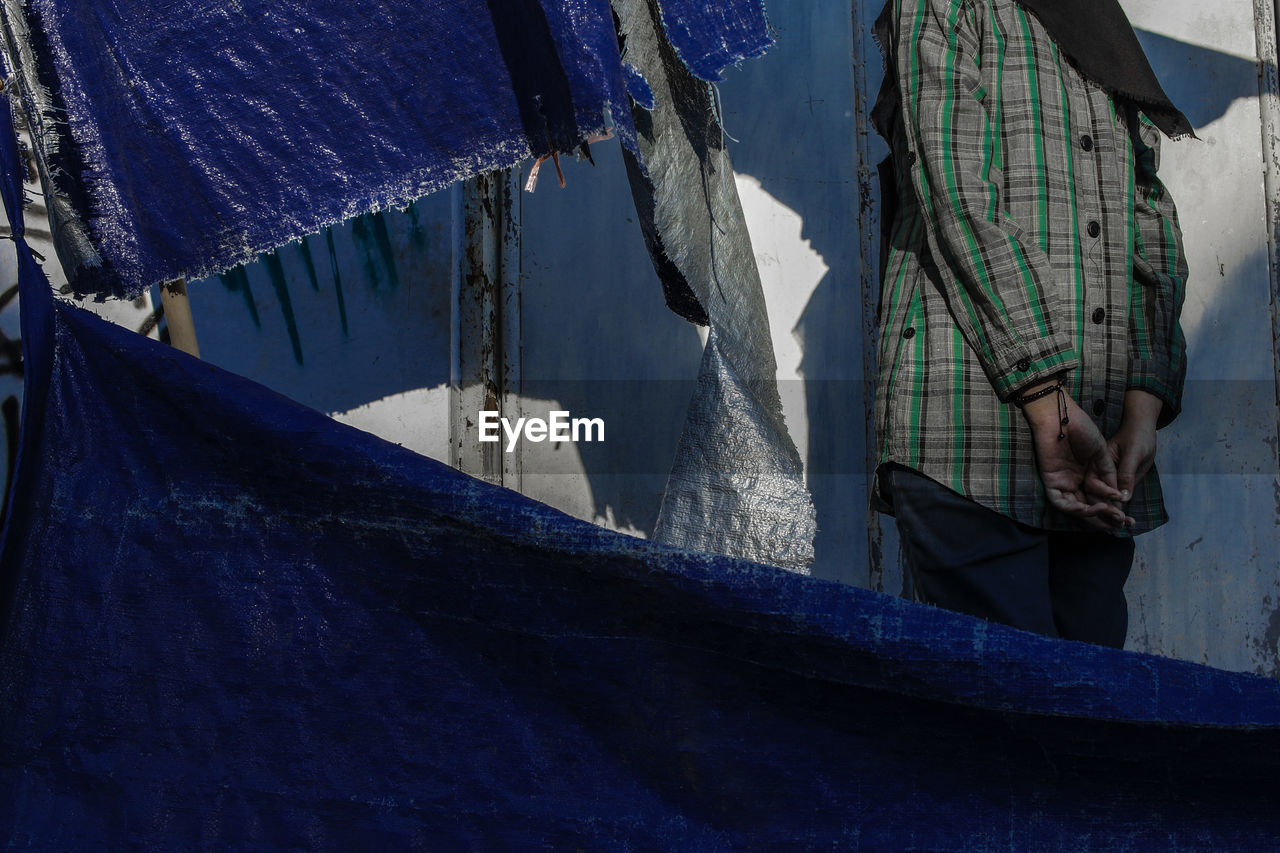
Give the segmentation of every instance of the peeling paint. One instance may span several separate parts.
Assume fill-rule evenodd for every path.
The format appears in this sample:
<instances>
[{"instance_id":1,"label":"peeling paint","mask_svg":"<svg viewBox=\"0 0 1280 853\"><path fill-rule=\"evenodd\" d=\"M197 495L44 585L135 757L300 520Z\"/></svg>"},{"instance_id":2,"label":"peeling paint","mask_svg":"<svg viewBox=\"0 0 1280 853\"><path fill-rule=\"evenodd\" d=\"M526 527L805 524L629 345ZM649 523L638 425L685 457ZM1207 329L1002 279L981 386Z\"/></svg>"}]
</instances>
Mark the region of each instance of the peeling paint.
<instances>
[{"instance_id":1,"label":"peeling paint","mask_svg":"<svg viewBox=\"0 0 1280 853\"><path fill-rule=\"evenodd\" d=\"M1264 659L1258 665L1257 673L1275 678L1280 678L1280 607L1271 612L1265 633L1260 639L1256 638L1253 641L1254 646Z\"/></svg>"},{"instance_id":2,"label":"peeling paint","mask_svg":"<svg viewBox=\"0 0 1280 853\"><path fill-rule=\"evenodd\" d=\"M469 417L481 409L514 415L509 406L520 407L515 392L519 385L519 312L503 310L509 304L518 305L519 280L517 224L512 206L511 175L505 171L481 175L463 185L457 215L455 256L459 263L455 291L452 352L454 381L451 396L451 463L476 477L515 488L519 488L519 454L503 454L496 445L478 442L478 436L467 429Z\"/></svg>"}]
</instances>

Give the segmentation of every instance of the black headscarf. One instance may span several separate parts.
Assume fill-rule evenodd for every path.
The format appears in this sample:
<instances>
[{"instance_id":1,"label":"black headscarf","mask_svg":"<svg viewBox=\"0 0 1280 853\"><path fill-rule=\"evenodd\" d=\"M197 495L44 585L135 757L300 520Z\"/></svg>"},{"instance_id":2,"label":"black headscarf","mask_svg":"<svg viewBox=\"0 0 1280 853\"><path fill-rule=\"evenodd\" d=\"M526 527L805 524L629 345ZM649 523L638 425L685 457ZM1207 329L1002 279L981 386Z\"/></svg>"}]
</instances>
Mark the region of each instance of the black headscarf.
<instances>
[{"instance_id":1,"label":"black headscarf","mask_svg":"<svg viewBox=\"0 0 1280 853\"><path fill-rule=\"evenodd\" d=\"M1173 104L1161 86L1143 51L1130 23L1116 0L1017 0L1025 8L1036 16L1072 64L1085 76L1115 96L1135 103L1161 131L1171 138L1194 135L1191 123Z\"/></svg>"}]
</instances>

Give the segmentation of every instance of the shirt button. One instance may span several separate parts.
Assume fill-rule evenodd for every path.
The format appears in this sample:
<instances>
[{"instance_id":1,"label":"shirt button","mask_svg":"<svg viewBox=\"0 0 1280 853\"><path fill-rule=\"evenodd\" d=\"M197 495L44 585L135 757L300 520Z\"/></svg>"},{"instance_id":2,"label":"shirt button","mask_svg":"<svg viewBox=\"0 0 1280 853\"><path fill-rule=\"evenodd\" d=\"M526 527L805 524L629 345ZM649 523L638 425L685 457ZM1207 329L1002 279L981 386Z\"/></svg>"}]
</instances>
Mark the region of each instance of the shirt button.
<instances>
[{"instance_id":1,"label":"shirt button","mask_svg":"<svg viewBox=\"0 0 1280 853\"><path fill-rule=\"evenodd\" d=\"M910 165L915 165L918 158L916 152L910 150L907 155L907 160Z\"/></svg>"},{"instance_id":2,"label":"shirt button","mask_svg":"<svg viewBox=\"0 0 1280 853\"><path fill-rule=\"evenodd\" d=\"M1020 372L1025 372L1029 370L1031 365L1029 360L1024 358L1018 361L1016 365L1016 369Z\"/></svg>"},{"instance_id":3,"label":"shirt button","mask_svg":"<svg viewBox=\"0 0 1280 853\"><path fill-rule=\"evenodd\" d=\"M914 337L915 333L915 329L912 327L908 327L903 330L902 335L903 339L910 339Z\"/></svg>"},{"instance_id":4,"label":"shirt button","mask_svg":"<svg viewBox=\"0 0 1280 853\"><path fill-rule=\"evenodd\" d=\"M1087 232L1089 236L1095 238L1099 236L1100 232L1100 224L1096 221L1090 221L1087 225Z\"/></svg>"},{"instance_id":5,"label":"shirt button","mask_svg":"<svg viewBox=\"0 0 1280 853\"><path fill-rule=\"evenodd\" d=\"M1100 307L1093 312L1092 321L1096 324L1100 324L1104 321L1106 314L1105 310Z\"/></svg>"},{"instance_id":6,"label":"shirt button","mask_svg":"<svg viewBox=\"0 0 1280 853\"><path fill-rule=\"evenodd\" d=\"M1104 400L1100 399L1095 399L1092 406L1093 412L1096 416L1100 416L1106 411L1106 404Z\"/></svg>"},{"instance_id":7,"label":"shirt button","mask_svg":"<svg viewBox=\"0 0 1280 853\"><path fill-rule=\"evenodd\" d=\"M1080 139L1080 144L1083 150L1087 152L1092 150L1095 145L1091 136L1085 133Z\"/></svg>"}]
</instances>

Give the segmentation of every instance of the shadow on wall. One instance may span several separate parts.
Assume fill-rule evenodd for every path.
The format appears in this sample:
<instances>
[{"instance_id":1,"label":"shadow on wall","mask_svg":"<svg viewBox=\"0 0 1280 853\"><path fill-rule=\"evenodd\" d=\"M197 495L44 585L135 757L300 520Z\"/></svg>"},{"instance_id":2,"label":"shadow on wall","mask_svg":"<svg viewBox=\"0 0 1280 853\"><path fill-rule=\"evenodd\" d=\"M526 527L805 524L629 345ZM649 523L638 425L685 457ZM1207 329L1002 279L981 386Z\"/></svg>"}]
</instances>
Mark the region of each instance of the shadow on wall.
<instances>
[{"instance_id":1,"label":"shadow on wall","mask_svg":"<svg viewBox=\"0 0 1280 853\"><path fill-rule=\"evenodd\" d=\"M771 286L793 292L795 288L814 288L793 330L781 325L782 317L771 317L775 339L792 332L803 349L799 364L779 366L798 370L803 379L808 424L806 469L819 520L814 575L867 586L864 459L865 445L862 352L860 266L857 227L858 198L855 98L849 57L854 56L849 0L823 0L811 3L775 3L770 6L771 21L777 32L777 44L768 54L739 68L721 87L727 133L739 140L731 149L735 171L758 180L764 191L804 220L800 238L829 270L817 282L792 280L788 257L777 258L782 270Z\"/></svg>"},{"instance_id":2,"label":"shadow on wall","mask_svg":"<svg viewBox=\"0 0 1280 853\"><path fill-rule=\"evenodd\" d=\"M1267 250L1261 248L1193 278L1197 296L1206 295L1203 311L1186 325L1191 377L1185 385L1182 415L1159 435L1158 463L1171 520L1165 527L1138 539L1138 559L1126 588L1133 614L1128 645L1136 650L1203 662L1228 669L1280 677L1280 594L1275 543L1280 540L1280 459L1278 453L1274 354L1270 346L1270 318L1263 308L1267 300Z\"/></svg>"},{"instance_id":3,"label":"shadow on wall","mask_svg":"<svg viewBox=\"0 0 1280 853\"><path fill-rule=\"evenodd\" d=\"M572 451L545 443L524 446L525 491L538 499L647 534L652 530L697 372L701 348L695 328L666 309L638 227L616 142L593 146L594 165L564 161L568 184L562 191L547 178L537 193L518 196L522 212L522 389L527 415L544 417L551 408L607 422L606 442L577 444L582 469L559 457ZM447 423L421 407L440 402L394 395L426 388L438 389L449 383L453 205L449 193L435 193L399 211L368 214L260 257L259 261L189 287L202 354L206 360L267 385L322 412L345 412L372 401L386 400L392 433L407 444L446 446L447 437L417 442L403 432L436 429ZM590 507L582 504L582 478L555 476L584 469Z\"/></svg>"},{"instance_id":4,"label":"shadow on wall","mask_svg":"<svg viewBox=\"0 0 1280 853\"><path fill-rule=\"evenodd\" d=\"M1181 41L1145 30L1134 28L1153 68L1173 102L1184 112L1195 128L1201 128L1221 117L1237 99L1258 97L1258 62L1252 59L1240 57Z\"/></svg>"},{"instance_id":5,"label":"shadow on wall","mask_svg":"<svg viewBox=\"0 0 1280 853\"><path fill-rule=\"evenodd\" d=\"M591 146L594 165L565 161L566 188L557 188L552 177L544 177L535 194L522 194L522 389L525 399L553 400L576 416L604 418L608 429L605 442L576 444L589 489L592 517L609 519L620 529L652 533L694 386L703 349L695 326L669 311L642 238L618 143L610 142ZM554 478L532 479L561 466L552 445L526 445L524 492L554 505L567 506L579 497L557 495Z\"/></svg>"},{"instance_id":6,"label":"shadow on wall","mask_svg":"<svg viewBox=\"0 0 1280 853\"><path fill-rule=\"evenodd\" d=\"M1270 314L1265 310L1269 297L1267 248L1263 247L1207 271L1192 270L1191 300L1204 304L1185 308L1183 326L1187 337L1189 368L1180 417L1161 434L1160 471L1173 475L1263 475L1280 473L1280 450L1277 437L1276 358L1271 346ZM1232 531L1238 542L1254 534L1241 530L1240 521L1217 516L1214 508L1224 503L1207 495L1197 525L1208 523ZM1274 516L1268 521L1280 525L1280 492L1276 492Z\"/></svg>"}]
</instances>

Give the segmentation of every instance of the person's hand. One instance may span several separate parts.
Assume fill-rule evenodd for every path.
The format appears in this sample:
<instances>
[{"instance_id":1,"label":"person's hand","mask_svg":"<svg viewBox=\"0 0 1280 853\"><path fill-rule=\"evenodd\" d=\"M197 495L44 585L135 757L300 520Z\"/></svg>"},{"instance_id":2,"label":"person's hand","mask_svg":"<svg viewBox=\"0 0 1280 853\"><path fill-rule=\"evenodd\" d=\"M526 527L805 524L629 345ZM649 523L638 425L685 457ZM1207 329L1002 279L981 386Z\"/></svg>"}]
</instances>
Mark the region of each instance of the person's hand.
<instances>
[{"instance_id":1,"label":"person's hand","mask_svg":"<svg viewBox=\"0 0 1280 853\"><path fill-rule=\"evenodd\" d=\"M1061 512L1081 519L1091 526L1102 530L1116 529L1133 522L1118 505L1121 500L1116 463L1106 441L1094 423L1069 395L1053 393L1023 405L1023 411L1031 428L1039 473L1049 503ZM1060 406L1065 401L1068 423L1062 424Z\"/></svg>"},{"instance_id":2,"label":"person's hand","mask_svg":"<svg viewBox=\"0 0 1280 853\"><path fill-rule=\"evenodd\" d=\"M1156 448L1156 424L1163 406L1160 398L1145 391L1134 389L1126 392L1121 427L1107 442L1109 453L1117 467L1117 485L1121 492L1121 501L1127 503L1132 497L1137 487L1153 465Z\"/></svg>"}]
</instances>

